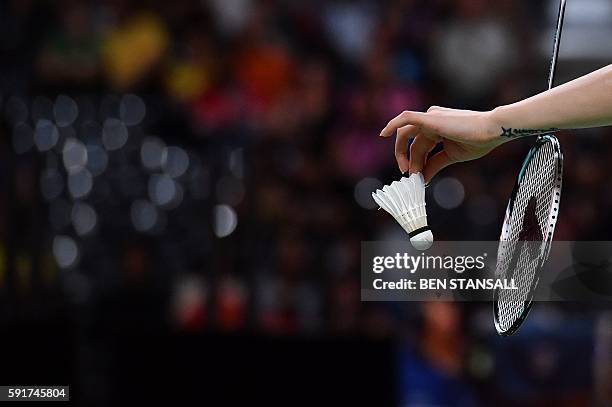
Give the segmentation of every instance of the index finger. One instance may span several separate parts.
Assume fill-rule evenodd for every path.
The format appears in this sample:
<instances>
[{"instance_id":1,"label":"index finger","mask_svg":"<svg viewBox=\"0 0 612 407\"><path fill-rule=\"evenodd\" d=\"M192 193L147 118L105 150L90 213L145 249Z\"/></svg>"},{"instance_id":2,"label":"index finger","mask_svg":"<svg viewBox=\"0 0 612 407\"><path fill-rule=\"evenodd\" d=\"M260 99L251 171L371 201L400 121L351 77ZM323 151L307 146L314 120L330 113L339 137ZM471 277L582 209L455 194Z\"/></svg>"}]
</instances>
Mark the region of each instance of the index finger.
<instances>
[{"instance_id":1,"label":"index finger","mask_svg":"<svg viewBox=\"0 0 612 407\"><path fill-rule=\"evenodd\" d=\"M424 113L418 112L408 111L404 111L390 121L388 123L384 129L381 132L379 136L382 137L388 137L395 133L398 129L407 125L422 126L425 117Z\"/></svg>"}]
</instances>

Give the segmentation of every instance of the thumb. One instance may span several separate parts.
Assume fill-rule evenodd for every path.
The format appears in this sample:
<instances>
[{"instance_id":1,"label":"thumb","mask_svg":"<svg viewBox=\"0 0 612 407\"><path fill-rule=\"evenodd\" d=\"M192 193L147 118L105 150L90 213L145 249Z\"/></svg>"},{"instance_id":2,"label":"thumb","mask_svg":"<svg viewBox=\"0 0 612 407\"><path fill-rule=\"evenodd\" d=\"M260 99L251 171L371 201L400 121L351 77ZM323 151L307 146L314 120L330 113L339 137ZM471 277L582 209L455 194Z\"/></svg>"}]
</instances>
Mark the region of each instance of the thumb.
<instances>
[{"instance_id":1,"label":"thumb","mask_svg":"<svg viewBox=\"0 0 612 407\"><path fill-rule=\"evenodd\" d=\"M423 174L425 181L425 183L429 183L434 176L440 171L450 165L454 163L455 161L451 159L448 155L446 151L442 150L434 155L428 159L423 169Z\"/></svg>"}]
</instances>

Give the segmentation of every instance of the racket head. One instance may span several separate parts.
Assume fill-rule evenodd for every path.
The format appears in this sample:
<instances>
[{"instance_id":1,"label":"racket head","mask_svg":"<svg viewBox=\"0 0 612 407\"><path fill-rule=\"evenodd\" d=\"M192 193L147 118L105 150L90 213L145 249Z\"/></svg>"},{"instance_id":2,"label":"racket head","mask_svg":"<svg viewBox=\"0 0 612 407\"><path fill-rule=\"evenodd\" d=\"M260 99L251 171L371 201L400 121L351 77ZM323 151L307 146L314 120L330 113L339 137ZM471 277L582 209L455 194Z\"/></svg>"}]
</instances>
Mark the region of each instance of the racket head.
<instances>
[{"instance_id":1,"label":"racket head","mask_svg":"<svg viewBox=\"0 0 612 407\"><path fill-rule=\"evenodd\" d=\"M496 289L494 293L494 321L497 333L504 336L514 334L522 324L531 308L540 273L548 257L558 215L561 195L563 158L558 140L552 135L544 135L538 137L535 145L530 149L520 171L508 204L498 247L496 276L500 278L513 278L519 290ZM529 241L529 244L519 243Z\"/></svg>"}]
</instances>

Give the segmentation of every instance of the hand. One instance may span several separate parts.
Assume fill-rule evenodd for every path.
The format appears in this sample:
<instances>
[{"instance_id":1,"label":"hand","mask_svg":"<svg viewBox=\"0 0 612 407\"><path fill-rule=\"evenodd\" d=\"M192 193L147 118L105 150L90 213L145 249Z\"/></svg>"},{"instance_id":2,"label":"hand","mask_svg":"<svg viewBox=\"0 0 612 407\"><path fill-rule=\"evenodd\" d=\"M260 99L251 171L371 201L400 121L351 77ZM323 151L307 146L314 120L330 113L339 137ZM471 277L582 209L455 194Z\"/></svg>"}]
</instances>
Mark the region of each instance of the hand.
<instances>
[{"instance_id":1,"label":"hand","mask_svg":"<svg viewBox=\"0 0 612 407\"><path fill-rule=\"evenodd\" d=\"M380 134L381 137L389 137L397 132L395 147L395 155L401 173L408 171L411 173L422 172L427 183L440 171L452 163L474 160L485 155L508 139L500 136L501 126L497 125L493 117L493 111L485 112L452 109L434 106L425 113L419 112L405 111L390 121ZM440 141L443 145L443 149L428 159L429 153ZM411 138L415 138L410 147L410 160L406 154L408 143Z\"/></svg>"}]
</instances>

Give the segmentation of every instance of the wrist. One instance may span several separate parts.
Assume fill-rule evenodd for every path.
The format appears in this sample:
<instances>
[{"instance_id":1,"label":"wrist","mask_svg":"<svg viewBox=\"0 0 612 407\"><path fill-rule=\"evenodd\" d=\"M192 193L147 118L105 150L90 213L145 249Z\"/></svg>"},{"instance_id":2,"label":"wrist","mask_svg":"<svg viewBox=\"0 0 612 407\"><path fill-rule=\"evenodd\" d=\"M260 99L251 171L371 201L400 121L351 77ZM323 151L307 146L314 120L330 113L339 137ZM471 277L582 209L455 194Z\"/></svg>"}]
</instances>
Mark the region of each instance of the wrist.
<instances>
[{"instance_id":1,"label":"wrist","mask_svg":"<svg viewBox=\"0 0 612 407\"><path fill-rule=\"evenodd\" d=\"M485 112L485 133L489 141L499 144L502 144L506 142L511 140L511 138L503 137L504 129L510 126L504 121L505 110L506 106L500 106L489 111Z\"/></svg>"},{"instance_id":2,"label":"wrist","mask_svg":"<svg viewBox=\"0 0 612 407\"><path fill-rule=\"evenodd\" d=\"M497 141L502 144L513 139L531 136L536 136L558 131L560 128L552 127L547 123L542 123L539 118L530 116L521 119L522 126L517 124L516 116L517 112L513 105L506 105L497 107L489 112L491 124L495 131L494 137L501 140Z\"/></svg>"}]
</instances>

